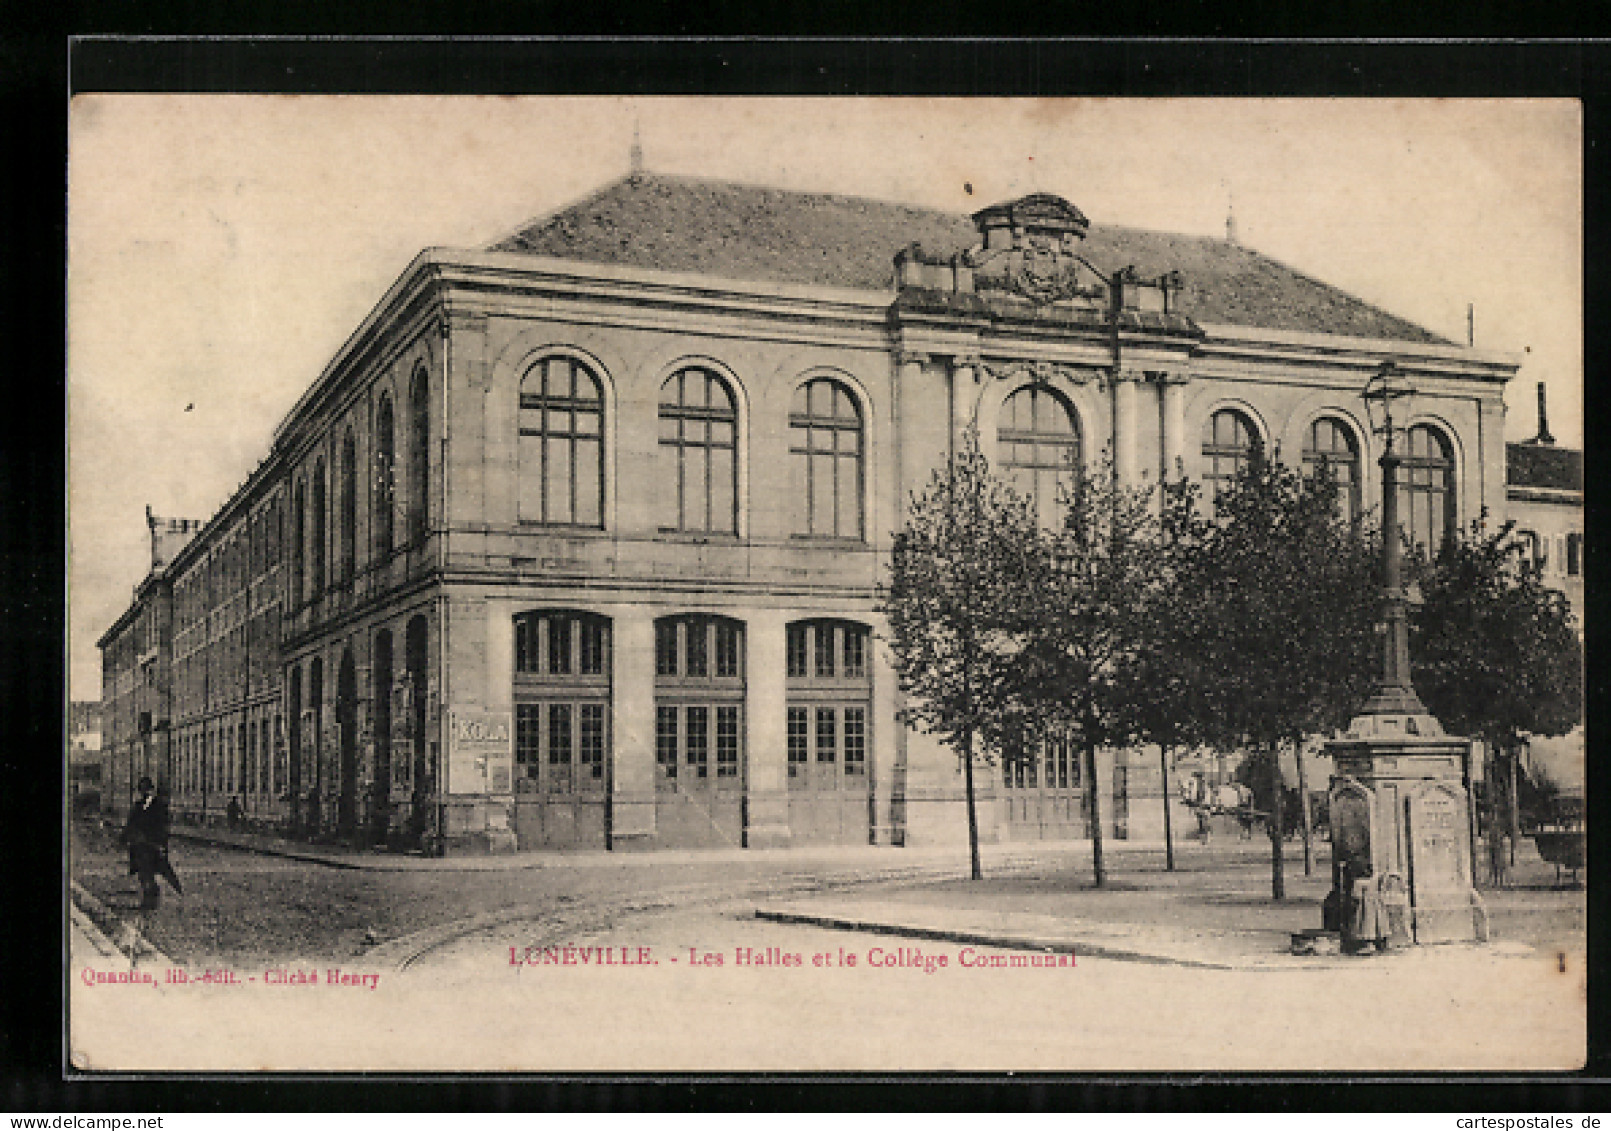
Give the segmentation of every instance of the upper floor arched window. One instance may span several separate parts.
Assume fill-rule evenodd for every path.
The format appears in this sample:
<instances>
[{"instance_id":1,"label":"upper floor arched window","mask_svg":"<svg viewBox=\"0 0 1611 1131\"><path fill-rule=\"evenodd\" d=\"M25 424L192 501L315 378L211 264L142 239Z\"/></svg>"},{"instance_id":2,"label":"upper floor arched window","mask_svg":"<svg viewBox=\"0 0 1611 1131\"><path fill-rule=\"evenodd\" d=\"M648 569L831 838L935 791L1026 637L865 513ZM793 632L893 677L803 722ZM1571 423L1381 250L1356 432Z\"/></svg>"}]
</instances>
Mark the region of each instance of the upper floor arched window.
<instances>
[{"instance_id":1,"label":"upper floor arched window","mask_svg":"<svg viewBox=\"0 0 1611 1131\"><path fill-rule=\"evenodd\" d=\"M349 584L353 579L356 563L357 492L356 487L356 447L353 433L348 429L342 442L339 487L339 584Z\"/></svg>"},{"instance_id":2,"label":"upper floor arched window","mask_svg":"<svg viewBox=\"0 0 1611 1131\"><path fill-rule=\"evenodd\" d=\"M1338 513L1349 520L1357 519L1361 513L1360 463L1358 446L1352 429L1336 418L1322 417L1315 420L1306 431L1302 453L1302 474L1306 480L1313 480L1324 467L1336 483L1338 494Z\"/></svg>"},{"instance_id":3,"label":"upper floor arched window","mask_svg":"<svg viewBox=\"0 0 1611 1131\"><path fill-rule=\"evenodd\" d=\"M1061 509L1061 488L1070 485L1081 469L1081 438L1077 415L1062 394L1045 385L1027 385L1013 392L1001 405L997 435L1000 467L1015 489L1030 501L1041 526L1056 527Z\"/></svg>"},{"instance_id":4,"label":"upper floor arched window","mask_svg":"<svg viewBox=\"0 0 1611 1131\"><path fill-rule=\"evenodd\" d=\"M1248 416L1237 409L1226 408L1215 412L1205 425L1202 439L1203 479L1206 494L1212 499L1223 493L1247 467L1258 432Z\"/></svg>"},{"instance_id":5,"label":"upper floor arched window","mask_svg":"<svg viewBox=\"0 0 1611 1131\"><path fill-rule=\"evenodd\" d=\"M409 408L408 477L409 481L408 536L411 543L421 542L425 539L429 526L429 383L423 365L416 369L410 385Z\"/></svg>"},{"instance_id":6,"label":"upper floor arched window","mask_svg":"<svg viewBox=\"0 0 1611 1131\"><path fill-rule=\"evenodd\" d=\"M321 459L316 462L311 486L311 574L310 597L316 596L325 589L326 581L327 526L327 502L325 462Z\"/></svg>"},{"instance_id":7,"label":"upper floor arched window","mask_svg":"<svg viewBox=\"0 0 1611 1131\"><path fill-rule=\"evenodd\" d=\"M603 404L600 380L586 365L569 357L557 356L538 361L521 380L519 417L520 517L523 521L560 525L603 526Z\"/></svg>"},{"instance_id":8,"label":"upper floor arched window","mask_svg":"<svg viewBox=\"0 0 1611 1131\"><path fill-rule=\"evenodd\" d=\"M734 396L726 381L711 370L692 366L673 375L663 385L660 398L661 514L661 530L737 534L737 415Z\"/></svg>"},{"instance_id":9,"label":"upper floor arched window","mask_svg":"<svg viewBox=\"0 0 1611 1131\"><path fill-rule=\"evenodd\" d=\"M375 437L375 472L372 525L374 549L378 557L384 558L390 555L394 547L395 465L395 426L393 405L390 396L383 395L376 412Z\"/></svg>"},{"instance_id":10,"label":"upper floor arched window","mask_svg":"<svg viewBox=\"0 0 1611 1131\"><path fill-rule=\"evenodd\" d=\"M1454 459L1452 445L1442 431L1430 425L1422 424L1410 428L1406 437L1404 455L1398 472L1399 518L1402 530L1409 543L1435 555L1453 534L1456 523L1456 503L1454 487Z\"/></svg>"},{"instance_id":11,"label":"upper floor arched window","mask_svg":"<svg viewBox=\"0 0 1611 1131\"><path fill-rule=\"evenodd\" d=\"M305 566L306 556L307 501L305 482L298 481L294 490L292 544L291 597L293 605L298 604L303 600L306 584Z\"/></svg>"},{"instance_id":12,"label":"upper floor arched window","mask_svg":"<svg viewBox=\"0 0 1611 1131\"><path fill-rule=\"evenodd\" d=\"M801 535L861 540L864 536L862 501L864 438L861 412L851 391L839 381L821 377L801 385L795 392L790 414L791 492L794 514L791 530Z\"/></svg>"}]
</instances>

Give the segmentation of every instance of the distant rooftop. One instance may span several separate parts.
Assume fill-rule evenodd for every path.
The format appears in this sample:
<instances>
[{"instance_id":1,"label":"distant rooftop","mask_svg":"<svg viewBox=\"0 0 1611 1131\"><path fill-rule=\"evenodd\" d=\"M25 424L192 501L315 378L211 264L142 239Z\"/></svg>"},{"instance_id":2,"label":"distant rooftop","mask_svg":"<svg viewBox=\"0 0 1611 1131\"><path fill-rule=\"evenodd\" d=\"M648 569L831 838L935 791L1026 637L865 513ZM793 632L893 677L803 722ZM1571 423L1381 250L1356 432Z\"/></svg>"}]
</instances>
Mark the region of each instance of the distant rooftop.
<instances>
[{"instance_id":1,"label":"distant rooftop","mask_svg":"<svg viewBox=\"0 0 1611 1131\"><path fill-rule=\"evenodd\" d=\"M1507 464L1507 488L1539 488L1582 492L1584 488L1584 466L1582 450L1529 441L1506 444Z\"/></svg>"},{"instance_id":2,"label":"distant rooftop","mask_svg":"<svg viewBox=\"0 0 1611 1131\"><path fill-rule=\"evenodd\" d=\"M752 280L894 291L894 255L915 241L930 255L964 251L980 242L978 229L968 215L860 198L638 172L621 179L497 242L490 250ZM1178 271L1184 280L1178 311L1197 322L1447 345L1449 340L1238 244L1219 239L1092 223L1079 252L1105 273L1132 265L1143 277Z\"/></svg>"}]
</instances>

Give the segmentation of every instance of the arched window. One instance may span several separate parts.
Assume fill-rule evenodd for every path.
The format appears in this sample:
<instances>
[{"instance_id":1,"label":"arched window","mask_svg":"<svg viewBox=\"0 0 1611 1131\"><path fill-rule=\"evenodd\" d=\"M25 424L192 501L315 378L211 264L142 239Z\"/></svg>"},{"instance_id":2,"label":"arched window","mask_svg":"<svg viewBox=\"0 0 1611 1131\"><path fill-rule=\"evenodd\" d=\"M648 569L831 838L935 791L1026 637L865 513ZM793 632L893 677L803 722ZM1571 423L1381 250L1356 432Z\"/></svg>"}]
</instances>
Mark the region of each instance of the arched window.
<instances>
[{"instance_id":1,"label":"arched window","mask_svg":"<svg viewBox=\"0 0 1611 1131\"><path fill-rule=\"evenodd\" d=\"M1048 527L1057 526L1060 509L1060 485L1071 484L1081 465L1081 440L1075 413L1063 396L1045 385L1028 385L1013 392L1002 405L998 427L999 460L1004 473L1018 492L1030 501L1041 525Z\"/></svg>"},{"instance_id":2,"label":"arched window","mask_svg":"<svg viewBox=\"0 0 1611 1131\"><path fill-rule=\"evenodd\" d=\"M521 384L519 418L520 516L523 521L562 525L602 526L603 502L602 390L598 377L585 365L568 357L552 357L539 362L528 371Z\"/></svg>"},{"instance_id":3,"label":"arched window","mask_svg":"<svg viewBox=\"0 0 1611 1131\"><path fill-rule=\"evenodd\" d=\"M1248 464L1253 445L1258 434L1251 420L1243 413L1235 409L1226 408L1215 412L1205 426L1202 440L1203 480L1207 493L1211 499L1226 491Z\"/></svg>"},{"instance_id":4,"label":"arched window","mask_svg":"<svg viewBox=\"0 0 1611 1131\"><path fill-rule=\"evenodd\" d=\"M733 394L723 379L714 372L696 367L677 372L663 384L659 405L661 470L662 530L737 534L737 417Z\"/></svg>"},{"instance_id":5,"label":"arched window","mask_svg":"<svg viewBox=\"0 0 1611 1131\"><path fill-rule=\"evenodd\" d=\"M325 467L322 459L315 464L311 494L312 523L311 568L312 578L309 597L316 596L324 591L326 579L326 561L327 503Z\"/></svg>"},{"instance_id":6,"label":"arched window","mask_svg":"<svg viewBox=\"0 0 1611 1131\"><path fill-rule=\"evenodd\" d=\"M348 429L342 443L339 488L339 584L351 584L355 572L356 558L356 448L352 431Z\"/></svg>"},{"instance_id":7,"label":"arched window","mask_svg":"<svg viewBox=\"0 0 1611 1131\"><path fill-rule=\"evenodd\" d=\"M376 414L375 439L375 472L372 526L375 555L381 559L388 557L394 548L395 450L395 427L393 407L390 396L382 396Z\"/></svg>"},{"instance_id":8,"label":"arched window","mask_svg":"<svg viewBox=\"0 0 1611 1131\"><path fill-rule=\"evenodd\" d=\"M838 381L820 377L797 388L790 414L790 442L794 516L792 531L803 535L861 540L864 536L862 508L863 430L861 414L850 390Z\"/></svg>"},{"instance_id":9,"label":"arched window","mask_svg":"<svg viewBox=\"0 0 1611 1131\"><path fill-rule=\"evenodd\" d=\"M411 544L425 540L429 524L429 385L424 367L415 370L410 389L409 418L409 485L408 536Z\"/></svg>"},{"instance_id":10,"label":"arched window","mask_svg":"<svg viewBox=\"0 0 1611 1131\"><path fill-rule=\"evenodd\" d=\"M306 585L306 532L307 504L305 482L299 481L295 488L293 512L292 569L292 605L300 604L304 596Z\"/></svg>"},{"instance_id":11,"label":"arched window","mask_svg":"<svg viewBox=\"0 0 1611 1131\"><path fill-rule=\"evenodd\" d=\"M1398 477L1400 521L1403 532L1409 543L1435 555L1454 531L1456 523L1454 484L1454 463L1452 445L1440 430L1428 425L1418 425L1409 429Z\"/></svg>"},{"instance_id":12,"label":"arched window","mask_svg":"<svg viewBox=\"0 0 1611 1131\"><path fill-rule=\"evenodd\" d=\"M1323 417L1314 421L1306 432L1302 454L1304 479L1313 480L1322 467L1326 468L1337 485L1339 514L1348 519L1357 519L1361 512L1361 500L1359 454L1353 431L1341 421L1334 418Z\"/></svg>"}]
</instances>

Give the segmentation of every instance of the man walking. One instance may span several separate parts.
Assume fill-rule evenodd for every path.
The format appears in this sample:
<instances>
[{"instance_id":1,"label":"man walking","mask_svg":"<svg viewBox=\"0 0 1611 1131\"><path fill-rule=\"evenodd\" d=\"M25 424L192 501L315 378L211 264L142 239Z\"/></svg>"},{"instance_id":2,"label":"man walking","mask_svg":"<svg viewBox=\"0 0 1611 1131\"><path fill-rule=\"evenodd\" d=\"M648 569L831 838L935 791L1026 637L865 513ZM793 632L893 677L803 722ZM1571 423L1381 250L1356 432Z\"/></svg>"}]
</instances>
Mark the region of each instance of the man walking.
<instances>
[{"instance_id":1,"label":"man walking","mask_svg":"<svg viewBox=\"0 0 1611 1131\"><path fill-rule=\"evenodd\" d=\"M130 871L138 877L142 894L140 910L154 910L160 905L160 890L157 883L158 872L172 873L166 859L169 832L169 814L166 799L154 794L153 781L148 777L141 777L138 783L139 798L131 809L122 838L128 847Z\"/></svg>"}]
</instances>

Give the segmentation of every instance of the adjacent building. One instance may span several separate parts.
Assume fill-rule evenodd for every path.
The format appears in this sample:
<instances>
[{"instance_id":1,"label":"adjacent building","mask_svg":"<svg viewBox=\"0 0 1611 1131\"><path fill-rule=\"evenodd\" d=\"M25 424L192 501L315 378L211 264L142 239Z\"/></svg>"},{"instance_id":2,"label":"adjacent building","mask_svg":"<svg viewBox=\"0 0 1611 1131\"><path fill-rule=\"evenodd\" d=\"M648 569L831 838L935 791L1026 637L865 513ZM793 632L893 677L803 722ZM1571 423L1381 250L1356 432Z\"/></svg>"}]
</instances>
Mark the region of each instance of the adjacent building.
<instances>
[{"instance_id":1,"label":"adjacent building","mask_svg":"<svg viewBox=\"0 0 1611 1131\"><path fill-rule=\"evenodd\" d=\"M883 202L636 173L481 250L426 250L408 267L281 423L265 460L227 503L142 583L130 608L104 638L108 740L128 763L163 777L180 815L211 820L237 797L248 821L294 833L467 850L919 842L965 836L956 756L899 721L903 700L882 641L876 594L905 502L976 426L986 456L1047 508L1063 475L1106 459L1129 484L1187 475L1210 487L1231 478L1257 442L1308 468L1330 466L1355 512L1379 494L1378 447L1358 394L1382 362L1392 359L1420 387L1403 508L1413 537L1427 543L1507 502L1502 393L1516 359L1455 344L1233 242L1094 224L1063 198L1041 193L961 216ZM1113 754L1089 783L1068 750L1056 748L986 783L983 835L998 839L1086 836L1086 791L1099 790L1113 835L1155 836L1162 823L1157 762Z\"/></svg>"}]
</instances>

